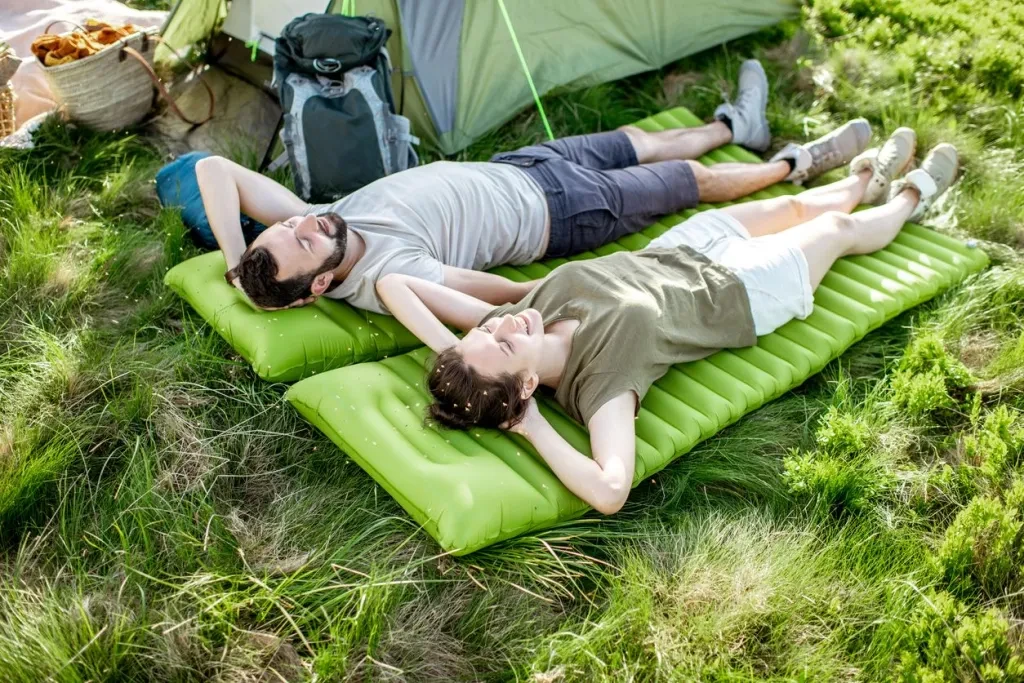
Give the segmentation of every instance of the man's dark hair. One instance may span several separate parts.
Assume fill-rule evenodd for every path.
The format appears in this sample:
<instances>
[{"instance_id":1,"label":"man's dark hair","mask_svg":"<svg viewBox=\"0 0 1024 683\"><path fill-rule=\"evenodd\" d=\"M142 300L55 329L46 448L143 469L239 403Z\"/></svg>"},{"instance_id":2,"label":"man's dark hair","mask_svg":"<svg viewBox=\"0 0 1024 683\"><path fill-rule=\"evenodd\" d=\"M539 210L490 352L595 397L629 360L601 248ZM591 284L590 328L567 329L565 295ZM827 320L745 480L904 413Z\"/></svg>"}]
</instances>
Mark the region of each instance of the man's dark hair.
<instances>
[{"instance_id":1,"label":"man's dark hair","mask_svg":"<svg viewBox=\"0 0 1024 683\"><path fill-rule=\"evenodd\" d=\"M530 399L522 398L523 381L513 373L504 373L496 377L486 377L467 364L458 348L452 347L440 353L429 371L427 386L435 401L427 408L427 420L452 429L467 429L473 426L497 428L503 426L513 426L524 418Z\"/></svg>"},{"instance_id":2,"label":"man's dark hair","mask_svg":"<svg viewBox=\"0 0 1024 683\"><path fill-rule=\"evenodd\" d=\"M337 267L344 258L347 241L347 226L343 219L336 214L323 214L334 223L336 246L335 251L318 269L283 280L277 280L278 263L272 254L264 247L251 247L244 252L237 266L224 275L229 284L238 276L242 288L253 303L262 308L283 308L300 299L312 296L311 286L317 275Z\"/></svg>"}]
</instances>

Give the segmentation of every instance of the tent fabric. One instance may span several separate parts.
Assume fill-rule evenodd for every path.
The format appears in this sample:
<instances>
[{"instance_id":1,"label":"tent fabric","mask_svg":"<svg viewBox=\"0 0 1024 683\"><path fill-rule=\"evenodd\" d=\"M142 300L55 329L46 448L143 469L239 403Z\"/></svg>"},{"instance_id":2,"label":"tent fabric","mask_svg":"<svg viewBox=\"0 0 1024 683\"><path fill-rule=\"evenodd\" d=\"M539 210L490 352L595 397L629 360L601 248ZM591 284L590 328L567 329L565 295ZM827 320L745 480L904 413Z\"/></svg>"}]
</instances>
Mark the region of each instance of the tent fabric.
<instances>
[{"instance_id":1,"label":"tent fabric","mask_svg":"<svg viewBox=\"0 0 1024 683\"><path fill-rule=\"evenodd\" d=\"M168 46L179 52L189 47L200 43L210 36L221 24L227 15L227 0L179 0L168 17L161 32L162 37ZM161 51L158 47L157 60L170 59L169 51Z\"/></svg>"},{"instance_id":2,"label":"tent fabric","mask_svg":"<svg viewBox=\"0 0 1024 683\"><path fill-rule=\"evenodd\" d=\"M268 2L264 0L231 0L230 10L220 29L226 34L245 42L250 50L255 42L260 50L272 56L275 51L275 42L281 31L293 18L309 13L322 13L327 11L330 3L326 0L289 0L285 2Z\"/></svg>"},{"instance_id":3,"label":"tent fabric","mask_svg":"<svg viewBox=\"0 0 1024 683\"><path fill-rule=\"evenodd\" d=\"M462 27L464 0L436 0L430 4L411 0L399 0L402 22L406 30L406 46L411 62L416 65L413 76L417 81L435 127L439 134L449 133L455 126L459 65L459 43Z\"/></svg>"},{"instance_id":4,"label":"tent fabric","mask_svg":"<svg viewBox=\"0 0 1024 683\"><path fill-rule=\"evenodd\" d=\"M394 95L401 113L412 120L414 133L447 154L454 154L533 104L532 95L496 0L356 0L356 14L381 17L394 32L386 47L400 73L393 78ZM691 54L798 15L800 0L717 0L713 2L681 2L673 0L506 0L505 4L540 95L557 88L589 86L660 67ZM217 23L224 0L181 0L165 30L177 48ZM259 5L273 0L247 0L256 7L252 19L258 24L261 16L281 13L260 13ZM257 25L252 28L261 35L275 35L274 27ZM336 0L328 11L341 13L343 2Z\"/></svg>"},{"instance_id":5,"label":"tent fabric","mask_svg":"<svg viewBox=\"0 0 1024 683\"><path fill-rule=\"evenodd\" d=\"M547 528L585 513L589 508L563 485L523 438L482 427L463 432L424 427L423 416L429 397L424 387L424 372L431 353L422 349L385 360L331 371L293 385L285 396L298 410L375 479L445 550L461 556L505 539ZM743 416L804 382L870 331L900 313L927 300L987 265L985 253L930 230L909 223L891 246L873 254L842 259L834 265L816 292L813 312L805 321L793 320L772 334L760 337L755 347L720 351L703 360L676 365L652 387L642 403L637 422L635 485ZM569 418L546 393L540 398L541 411L565 439L582 453L590 454L589 438L583 427ZM670 227L672 221L664 221L634 237L638 247Z\"/></svg>"},{"instance_id":6,"label":"tent fabric","mask_svg":"<svg viewBox=\"0 0 1024 683\"><path fill-rule=\"evenodd\" d=\"M389 357L420 346L419 341L392 317L356 309L345 303L322 297L310 306L271 312L259 311L252 307L237 290L224 281L225 264L221 252L211 252L177 265L165 275L165 283L181 296L235 348L259 376L269 381L293 381L335 368ZM684 108L676 108L637 122L639 126L653 130L701 125L702 121ZM700 160L707 164L726 161L757 162L757 157L734 144L713 151ZM542 276L551 268L564 261L555 259L545 265L533 264L519 268L501 267L493 271L515 280ZM630 235L613 244L574 258L585 258L621 249L636 249L647 243L637 235ZM792 186L780 185L755 194L749 198L767 198L788 191ZM671 218L675 223L694 212L689 211Z\"/></svg>"},{"instance_id":7,"label":"tent fabric","mask_svg":"<svg viewBox=\"0 0 1024 683\"><path fill-rule=\"evenodd\" d=\"M626 2L619 0L510 0L505 3L540 95L559 87L584 87L614 80L658 67L796 15L799 3L789 0L718 0L714 2L679 2L675 0L641 0ZM511 38L503 22L497 2L466 2L459 79L459 104L455 131L438 134L441 149L448 154L463 148L532 104L533 98L517 58Z\"/></svg>"}]
</instances>

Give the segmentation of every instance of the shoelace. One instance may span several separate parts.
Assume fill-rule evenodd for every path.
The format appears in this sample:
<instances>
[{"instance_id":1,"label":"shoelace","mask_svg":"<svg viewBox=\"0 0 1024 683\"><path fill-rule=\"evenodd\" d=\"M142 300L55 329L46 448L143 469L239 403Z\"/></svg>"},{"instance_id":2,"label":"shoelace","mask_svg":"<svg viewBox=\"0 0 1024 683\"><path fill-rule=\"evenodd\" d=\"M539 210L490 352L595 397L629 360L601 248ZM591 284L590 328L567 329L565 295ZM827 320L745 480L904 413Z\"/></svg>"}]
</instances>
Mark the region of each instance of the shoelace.
<instances>
[{"instance_id":1,"label":"shoelace","mask_svg":"<svg viewBox=\"0 0 1024 683\"><path fill-rule=\"evenodd\" d=\"M740 92L735 103L737 107L742 108L748 105L752 105L754 104L753 100L756 94L755 90L752 89Z\"/></svg>"},{"instance_id":2,"label":"shoelace","mask_svg":"<svg viewBox=\"0 0 1024 683\"><path fill-rule=\"evenodd\" d=\"M884 157L882 153L886 151L886 147L884 145L878 156L877 163L879 167L889 172L894 172L897 170L895 166L898 162L902 151L899 147L895 145L891 147L891 153Z\"/></svg>"},{"instance_id":3,"label":"shoelace","mask_svg":"<svg viewBox=\"0 0 1024 683\"><path fill-rule=\"evenodd\" d=\"M741 89L737 96L734 106L741 109L745 109L748 106L753 106L758 103L753 101L757 96L756 88L749 88L745 89Z\"/></svg>"},{"instance_id":4,"label":"shoelace","mask_svg":"<svg viewBox=\"0 0 1024 683\"><path fill-rule=\"evenodd\" d=\"M812 157L812 168L824 164L833 163L841 159L841 153L835 146L834 141L830 140L827 144L827 149L822 152L821 148L826 146L814 147L811 149Z\"/></svg>"}]
</instances>

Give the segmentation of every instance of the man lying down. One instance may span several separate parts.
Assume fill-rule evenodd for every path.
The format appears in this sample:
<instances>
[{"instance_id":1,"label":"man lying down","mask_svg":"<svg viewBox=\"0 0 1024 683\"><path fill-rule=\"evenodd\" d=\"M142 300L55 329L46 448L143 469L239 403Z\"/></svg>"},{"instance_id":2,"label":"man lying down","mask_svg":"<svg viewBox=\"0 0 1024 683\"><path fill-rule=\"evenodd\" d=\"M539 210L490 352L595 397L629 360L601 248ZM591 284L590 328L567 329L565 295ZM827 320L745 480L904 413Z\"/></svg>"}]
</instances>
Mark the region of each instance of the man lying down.
<instances>
[{"instance_id":1,"label":"man lying down","mask_svg":"<svg viewBox=\"0 0 1024 683\"><path fill-rule=\"evenodd\" d=\"M635 417L646 391L675 364L703 358L720 349L749 346L791 320L806 318L813 309L813 292L838 257L881 250L895 238L906 220L919 216L955 180L958 164L956 150L946 143L933 149L918 169L897 180L914 158L915 132L902 127L878 150L868 150L854 158L848 179L800 193L703 212L671 228L643 249L565 264L554 270L518 303L498 307L462 291L410 275L390 273L377 282L381 298L392 313L438 355L425 380L434 400L427 413L436 422L455 429L477 425L508 429L526 437L565 486L592 507L605 514L619 510L631 489L635 458ZM567 413L589 429L593 458L583 455L557 433L537 409L534 393L543 384ZM879 206L854 214L848 213L864 201ZM453 325L467 333L459 340L444 324Z\"/></svg>"},{"instance_id":2,"label":"man lying down","mask_svg":"<svg viewBox=\"0 0 1024 683\"><path fill-rule=\"evenodd\" d=\"M345 300L358 307L386 314L376 287L381 278L392 273L413 276L493 304L517 302L538 283L517 283L482 271L504 264L526 264L542 258L565 257L595 248L650 225L659 217L707 202L731 201L786 179L800 182L847 163L865 148L871 131L865 121L855 121L807 145L789 145L766 164L719 163L709 168L693 160L730 141L756 151L767 150L771 137L765 113L769 87L762 66L752 59L742 64L736 101L717 108L714 121L701 127L648 133L632 125L610 132L566 138L497 155L488 163L440 161L386 177L330 205L309 205L270 179L217 156L203 159L195 167L208 220L227 263L226 277L256 305L269 310L305 305L322 296ZM240 211L270 226L246 248L239 219Z\"/></svg>"}]
</instances>

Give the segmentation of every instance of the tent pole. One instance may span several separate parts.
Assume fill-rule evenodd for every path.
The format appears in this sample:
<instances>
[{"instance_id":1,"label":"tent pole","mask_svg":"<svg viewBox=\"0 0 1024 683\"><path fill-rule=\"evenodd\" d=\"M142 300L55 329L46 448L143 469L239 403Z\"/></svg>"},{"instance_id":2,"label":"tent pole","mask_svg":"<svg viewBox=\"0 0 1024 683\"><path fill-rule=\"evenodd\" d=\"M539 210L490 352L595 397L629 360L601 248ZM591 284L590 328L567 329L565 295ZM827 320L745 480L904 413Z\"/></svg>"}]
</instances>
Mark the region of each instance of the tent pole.
<instances>
[{"instance_id":1,"label":"tent pole","mask_svg":"<svg viewBox=\"0 0 1024 683\"><path fill-rule=\"evenodd\" d=\"M549 140L555 139L544 109L539 95L534 83L527 63L521 48L505 5L504 0L497 0L501 12L507 27L522 68L525 75L539 113Z\"/></svg>"}]
</instances>

